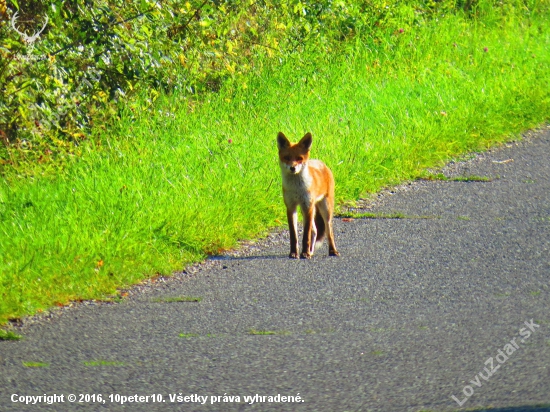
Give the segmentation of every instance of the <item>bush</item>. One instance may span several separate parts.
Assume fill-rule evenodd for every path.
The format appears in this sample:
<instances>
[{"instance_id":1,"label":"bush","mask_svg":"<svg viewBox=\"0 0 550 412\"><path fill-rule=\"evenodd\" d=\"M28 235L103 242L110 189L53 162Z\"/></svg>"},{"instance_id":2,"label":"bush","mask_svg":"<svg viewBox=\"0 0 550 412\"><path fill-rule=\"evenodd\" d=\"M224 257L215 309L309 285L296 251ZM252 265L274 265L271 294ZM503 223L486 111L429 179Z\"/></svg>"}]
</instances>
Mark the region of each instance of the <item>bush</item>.
<instances>
[{"instance_id":1,"label":"bush","mask_svg":"<svg viewBox=\"0 0 550 412\"><path fill-rule=\"evenodd\" d=\"M289 54L302 52L309 47L315 47L329 54L339 50L343 41L360 36L363 41L376 43L396 30L406 30L435 16L463 9L474 15L484 9L472 0L457 1L409 0L387 4L382 0L365 1L259 0L177 1L132 0L127 2L46 0L10 1L0 0L0 17L3 21L0 30L0 137L5 144L0 156L0 164L14 165L13 153L34 155L34 161L59 150L77 151L75 143L89 136L94 124L103 126L117 114L116 102L128 100L137 90L147 90L153 102L159 91L179 90L188 94L191 102L200 93L218 90L224 82L238 80L239 76L261 68L257 63L268 61L264 57L284 59ZM499 7L510 7L510 2L498 2Z\"/></svg>"}]
</instances>

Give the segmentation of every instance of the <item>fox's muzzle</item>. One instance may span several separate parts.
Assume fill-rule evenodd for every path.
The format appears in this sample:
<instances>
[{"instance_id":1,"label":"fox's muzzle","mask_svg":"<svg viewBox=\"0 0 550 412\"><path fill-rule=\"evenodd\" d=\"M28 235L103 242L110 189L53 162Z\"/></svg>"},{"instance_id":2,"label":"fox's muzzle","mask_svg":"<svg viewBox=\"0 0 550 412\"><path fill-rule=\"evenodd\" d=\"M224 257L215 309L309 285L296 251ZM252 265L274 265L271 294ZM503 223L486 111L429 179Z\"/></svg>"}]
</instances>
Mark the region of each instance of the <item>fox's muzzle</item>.
<instances>
[{"instance_id":1,"label":"fox's muzzle","mask_svg":"<svg viewBox=\"0 0 550 412\"><path fill-rule=\"evenodd\" d=\"M282 162L281 163L281 167L282 169L287 171L287 173L294 174L299 174L302 170L304 166L304 164L302 163L300 163L292 165Z\"/></svg>"}]
</instances>

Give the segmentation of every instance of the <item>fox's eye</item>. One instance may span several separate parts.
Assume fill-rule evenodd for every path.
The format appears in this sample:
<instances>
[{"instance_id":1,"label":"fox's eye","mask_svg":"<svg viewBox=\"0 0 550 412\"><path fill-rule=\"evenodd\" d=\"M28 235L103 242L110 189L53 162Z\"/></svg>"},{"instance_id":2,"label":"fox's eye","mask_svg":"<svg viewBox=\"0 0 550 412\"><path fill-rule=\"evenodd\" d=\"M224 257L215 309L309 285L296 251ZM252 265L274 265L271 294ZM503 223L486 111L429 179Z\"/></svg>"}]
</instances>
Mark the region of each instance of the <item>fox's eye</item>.
<instances>
[{"instance_id":1,"label":"fox's eye","mask_svg":"<svg viewBox=\"0 0 550 412\"><path fill-rule=\"evenodd\" d=\"M291 160L291 157L287 155L288 156L284 156L284 160L289 161Z\"/></svg>"},{"instance_id":2,"label":"fox's eye","mask_svg":"<svg viewBox=\"0 0 550 412\"><path fill-rule=\"evenodd\" d=\"M301 162L303 161L303 158L302 157L298 157L297 156L296 161Z\"/></svg>"}]
</instances>

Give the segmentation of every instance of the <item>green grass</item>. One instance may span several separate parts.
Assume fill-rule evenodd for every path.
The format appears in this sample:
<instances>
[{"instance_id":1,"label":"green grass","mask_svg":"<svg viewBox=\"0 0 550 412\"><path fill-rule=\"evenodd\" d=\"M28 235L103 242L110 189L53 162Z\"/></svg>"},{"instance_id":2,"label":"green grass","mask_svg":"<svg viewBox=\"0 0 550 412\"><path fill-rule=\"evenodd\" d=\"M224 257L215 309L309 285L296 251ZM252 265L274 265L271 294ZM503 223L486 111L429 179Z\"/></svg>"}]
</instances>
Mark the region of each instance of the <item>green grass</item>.
<instances>
[{"instance_id":1,"label":"green grass","mask_svg":"<svg viewBox=\"0 0 550 412\"><path fill-rule=\"evenodd\" d=\"M384 352L380 350L374 350L370 352L370 354L376 356L380 356L384 355Z\"/></svg>"},{"instance_id":2,"label":"green grass","mask_svg":"<svg viewBox=\"0 0 550 412\"><path fill-rule=\"evenodd\" d=\"M178 335L180 338L184 338L187 339L199 337L199 335L195 333L185 333L183 332Z\"/></svg>"},{"instance_id":3,"label":"green grass","mask_svg":"<svg viewBox=\"0 0 550 412\"><path fill-rule=\"evenodd\" d=\"M126 365L122 362L115 361L97 360L93 360L91 361L85 361L82 363L86 366L96 367L105 366L122 366Z\"/></svg>"},{"instance_id":4,"label":"green grass","mask_svg":"<svg viewBox=\"0 0 550 412\"><path fill-rule=\"evenodd\" d=\"M493 181L493 178L485 176L481 176L473 175L453 177L450 178L441 173L435 174L431 174L422 174L420 179L425 180L432 180L458 182L489 182Z\"/></svg>"},{"instance_id":5,"label":"green grass","mask_svg":"<svg viewBox=\"0 0 550 412\"><path fill-rule=\"evenodd\" d=\"M404 219L408 216L399 212L389 213L375 212L377 213L369 212L359 212L348 211L344 212L340 212L337 217L348 218L354 218L377 219Z\"/></svg>"},{"instance_id":6,"label":"green grass","mask_svg":"<svg viewBox=\"0 0 550 412\"><path fill-rule=\"evenodd\" d=\"M0 330L0 341L5 340L21 340L22 338L22 336L15 333L14 332L1 329Z\"/></svg>"},{"instance_id":7,"label":"green grass","mask_svg":"<svg viewBox=\"0 0 550 412\"><path fill-rule=\"evenodd\" d=\"M261 330L251 329L246 332L250 335L288 335L292 333L288 331L279 331Z\"/></svg>"},{"instance_id":8,"label":"green grass","mask_svg":"<svg viewBox=\"0 0 550 412\"><path fill-rule=\"evenodd\" d=\"M25 367L38 368L48 367L49 365L49 363L41 362L22 362L22 363Z\"/></svg>"},{"instance_id":9,"label":"green grass","mask_svg":"<svg viewBox=\"0 0 550 412\"><path fill-rule=\"evenodd\" d=\"M463 176L451 178L447 179L451 181L462 182L491 182L493 179L489 177L472 175L473 176Z\"/></svg>"},{"instance_id":10,"label":"green grass","mask_svg":"<svg viewBox=\"0 0 550 412\"><path fill-rule=\"evenodd\" d=\"M377 212L376 213L370 212L361 212L348 211L344 212L341 212L336 215L339 217L346 218L369 219L437 219L437 216L419 215L408 215L398 212L389 213Z\"/></svg>"},{"instance_id":11,"label":"green grass","mask_svg":"<svg viewBox=\"0 0 550 412\"><path fill-rule=\"evenodd\" d=\"M199 104L179 95L161 96L154 102L145 97L123 110L117 130L105 130L101 144L82 143L78 155L59 170L55 165L39 164L32 170L6 172L0 182L0 323L70 300L101 298L115 293L117 288L156 274L166 274L236 245L237 240L263 235L271 227L285 225L275 138L279 130L296 140L309 130L313 133L312 157L322 159L334 170L339 204L399 182L420 177L425 169L441 166L446 160L465 152L482 150L547 121L550 113L550 54L549 15L525 17L518 12L476 20L452 15L402 33L389 33L376 41L358 40L328 54L316 54L313 49L283 59L250 76L235 76L216 94L207 95Z\"/></svg>"}]
</instances>

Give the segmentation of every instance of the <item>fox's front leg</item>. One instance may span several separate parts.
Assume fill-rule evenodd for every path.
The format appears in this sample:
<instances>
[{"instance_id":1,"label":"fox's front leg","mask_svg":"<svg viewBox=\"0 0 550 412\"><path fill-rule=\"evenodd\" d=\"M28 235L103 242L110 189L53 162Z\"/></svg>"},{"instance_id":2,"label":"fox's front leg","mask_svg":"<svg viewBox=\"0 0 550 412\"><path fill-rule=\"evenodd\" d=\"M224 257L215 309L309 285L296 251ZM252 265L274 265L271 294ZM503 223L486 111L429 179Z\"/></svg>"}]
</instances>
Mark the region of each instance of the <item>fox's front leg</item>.
<instances>
[{"instance_id":1,"label":"fox's front leg","mask_svg":"<svg viewBox=\"0 0 550 412\"><path fill-rule=\"evenodd\" d=\"M297 213L297 208L292 209L287 208L287 217L290 235L290 251L289 258L297 259L299 258L298 253L297 220L298 222Z\"/></svg>"},{"instance_id":2,"label":"fox's front leg","mask_svg":"<svg viewBox=\"0 0 550 412\"><path fill-rule=\"evenodd\" d=\"M312 239L312 234L314 223L314 206L312 206L307 209L303 211L303 232L302 249L301 258L310 259L312 256L312 247L311 243Z\"/></svg>"}]
</instances>

